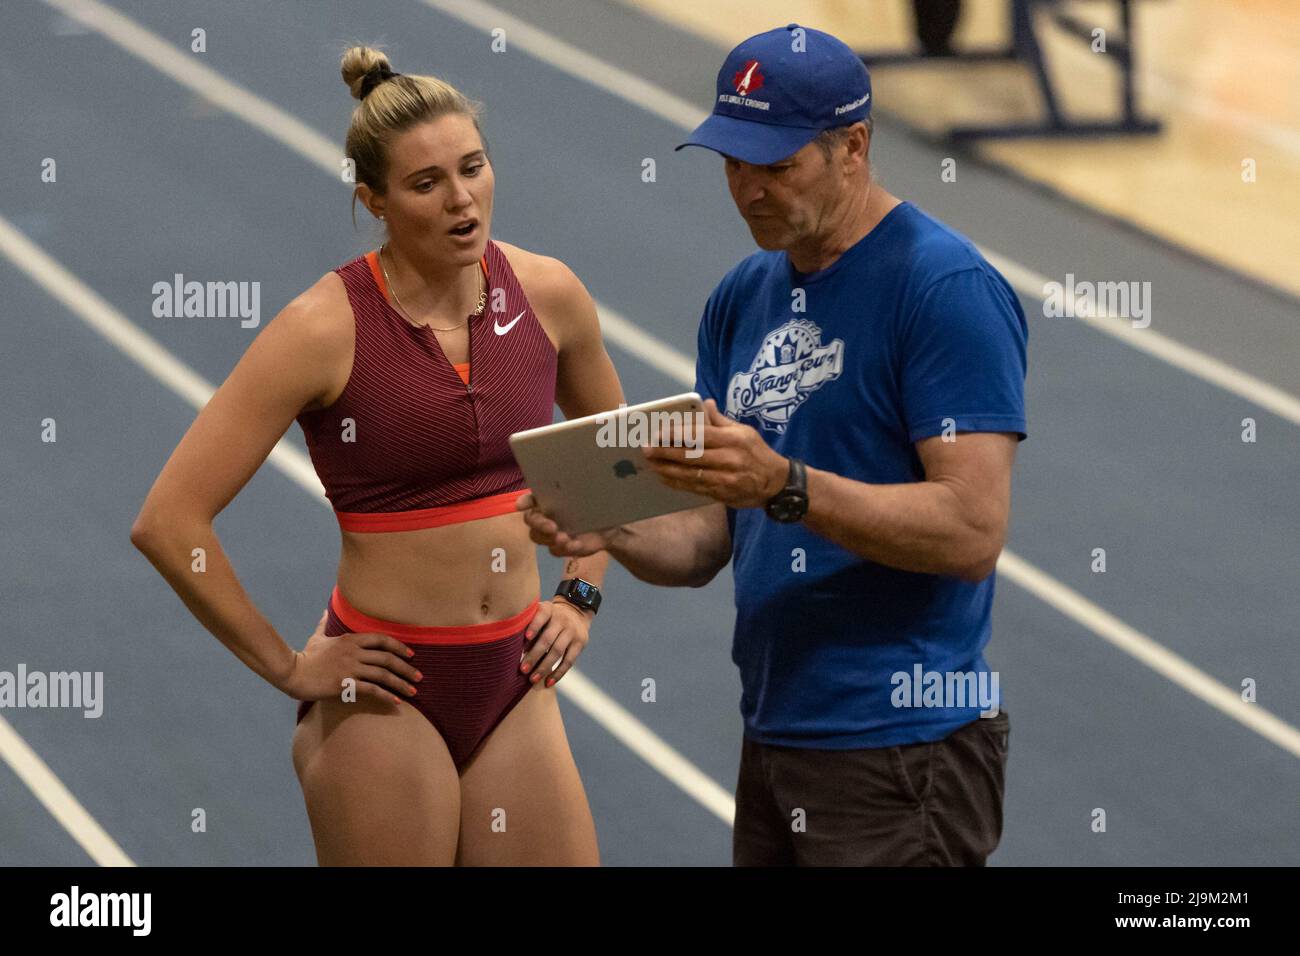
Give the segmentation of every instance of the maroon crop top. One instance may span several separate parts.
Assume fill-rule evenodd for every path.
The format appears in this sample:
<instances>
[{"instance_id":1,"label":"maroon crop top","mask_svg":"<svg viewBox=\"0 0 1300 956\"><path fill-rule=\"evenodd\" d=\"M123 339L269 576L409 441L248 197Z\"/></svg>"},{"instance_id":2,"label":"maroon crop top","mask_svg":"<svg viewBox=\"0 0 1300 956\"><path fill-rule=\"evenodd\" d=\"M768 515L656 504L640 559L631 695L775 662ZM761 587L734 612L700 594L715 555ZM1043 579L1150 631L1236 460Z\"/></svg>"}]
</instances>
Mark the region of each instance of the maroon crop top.
<instances>
[{"instance_id":1,"label":"maroon crop top","mask_svg":"<svg viewBox=\"0 0 1300 956\"><path fill-rule=\"evenodd\" d=\"M316 472L343 528L355 531L393 531L429 527L510 512L517 497L529 489L507 443L511 433L552 423L558 357L499 246L489 240L481 265L488 277L488 308L470 319L468 383L445 356L433 330L412 325L389 303L375 251L335 269L343 280L355 320L355 350L350 376L339 398L326 408L303 411L298 416ZM504 290L504 311L493 311L500 299L497 290Z\"/></svg>"}]
</instances>

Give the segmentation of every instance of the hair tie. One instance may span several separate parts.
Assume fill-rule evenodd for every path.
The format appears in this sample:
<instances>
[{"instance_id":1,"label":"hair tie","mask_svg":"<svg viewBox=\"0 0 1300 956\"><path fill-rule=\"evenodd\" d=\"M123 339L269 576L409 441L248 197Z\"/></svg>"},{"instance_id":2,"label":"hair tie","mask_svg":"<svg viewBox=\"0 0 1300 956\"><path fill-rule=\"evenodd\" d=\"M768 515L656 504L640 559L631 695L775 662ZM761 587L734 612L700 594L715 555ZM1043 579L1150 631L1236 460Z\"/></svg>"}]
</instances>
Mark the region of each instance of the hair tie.
<instances>
[{"instance_id":1,"label":"hair tie","mask_svg":"<svg viewBox=\"0 0 1300 956\"><path fill-rule=\"evenodd\" d=\"M378 84L402 74L392 71L387 64L381 62L365 73L360 92L360 99L364 100Z\"/></svg>"}]
</instances>

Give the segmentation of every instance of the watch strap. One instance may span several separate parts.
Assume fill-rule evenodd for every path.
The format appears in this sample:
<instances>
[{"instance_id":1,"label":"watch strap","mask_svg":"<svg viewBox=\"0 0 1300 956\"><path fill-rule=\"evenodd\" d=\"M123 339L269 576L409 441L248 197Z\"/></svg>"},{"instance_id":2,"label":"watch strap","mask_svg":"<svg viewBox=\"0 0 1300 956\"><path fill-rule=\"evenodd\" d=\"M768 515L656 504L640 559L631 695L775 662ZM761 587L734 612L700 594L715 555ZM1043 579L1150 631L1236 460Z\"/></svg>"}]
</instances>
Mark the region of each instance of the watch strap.
<instances>
[{"instance_id":1,"label":"watch strap","mask_svg":"<svg viewBox=\"0 0 1300 956\"><path fill-rule=\"evenodd\" d=\"M808 510L807 476L805 463L799 459L790 457L786 485L766 503L765 510L769 517L781 523L790 523L801 520Z\"/></svg>"}]
</instances>

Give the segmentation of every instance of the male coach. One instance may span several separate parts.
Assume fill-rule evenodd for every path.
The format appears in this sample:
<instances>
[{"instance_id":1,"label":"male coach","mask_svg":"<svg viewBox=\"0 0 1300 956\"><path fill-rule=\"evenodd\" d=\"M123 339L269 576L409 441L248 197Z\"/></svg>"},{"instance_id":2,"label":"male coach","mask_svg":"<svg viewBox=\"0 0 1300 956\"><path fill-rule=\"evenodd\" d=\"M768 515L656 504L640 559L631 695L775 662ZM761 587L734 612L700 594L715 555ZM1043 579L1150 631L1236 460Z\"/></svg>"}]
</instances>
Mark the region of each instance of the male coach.
<instances>
[{"instance_id":1,"label":"male coach","mask_svg":"<svg viewBox=\"0 0 1300 956\"><path fill-rule=\"evenodd\" d=\"M605 549L639 578L663 586L703 586L734 557L736 620L732 655L741 672L744 734L736 801L733 861L736 865L982 865L1000 841L1008 729L997 680L985 661L997 561L1007 529L1014 452L1026 432L1023 396L1028 325L1013 290L965 238L874 182L869 164L871 92L868 71L849 47L828 34L792 25L750 38L731 51L718 75L715 109L685 142L721 153L731 196L760 249L727 273L707 301L698 336L697 391L709 400L703 450L663 446L646 452L664 482L711 496L718 504L588 534L566 536L528 498L520 499L534 539L564 557Z\"/></svg>"}]
</instances>

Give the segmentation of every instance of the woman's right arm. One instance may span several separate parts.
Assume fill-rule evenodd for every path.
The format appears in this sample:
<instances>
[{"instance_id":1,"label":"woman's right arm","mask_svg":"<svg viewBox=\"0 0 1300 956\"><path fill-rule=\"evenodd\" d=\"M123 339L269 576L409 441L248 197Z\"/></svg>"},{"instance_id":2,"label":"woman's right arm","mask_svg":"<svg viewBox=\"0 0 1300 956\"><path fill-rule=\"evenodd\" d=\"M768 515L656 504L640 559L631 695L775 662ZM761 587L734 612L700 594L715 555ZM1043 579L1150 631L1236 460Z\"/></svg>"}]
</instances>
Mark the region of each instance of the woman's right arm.
<instances>
[{"instance_id":1,"label":"woman's right arm","mask_svg":"<svg viewBox=\"0 0 1300 956\"><path fill-rule=\"evenodd\" d=\"M304 675L299 657L252 603L238 580L214 532L213 521L254 474L303 408L335 397L345 383L353 356L353 320L341 279L331 272L283 309L257 336L231 373L200 412L164 466L149 493L131 529L131 543L147 557L202 625L252 670L284 693L310 700L328 685L337 694L332 674ZM366 643L407 657L407 649L394 639ZM372 676L396 690L405 682ZM383 663L390 668L398 658L385 653ZM204 563L197 563L195 549L204 549ZM378 692L358 681L358 691ZM364 656L379 664L373 652ZM403 660L400 666L414 672Z\"/></svg>"}]
</instances>

